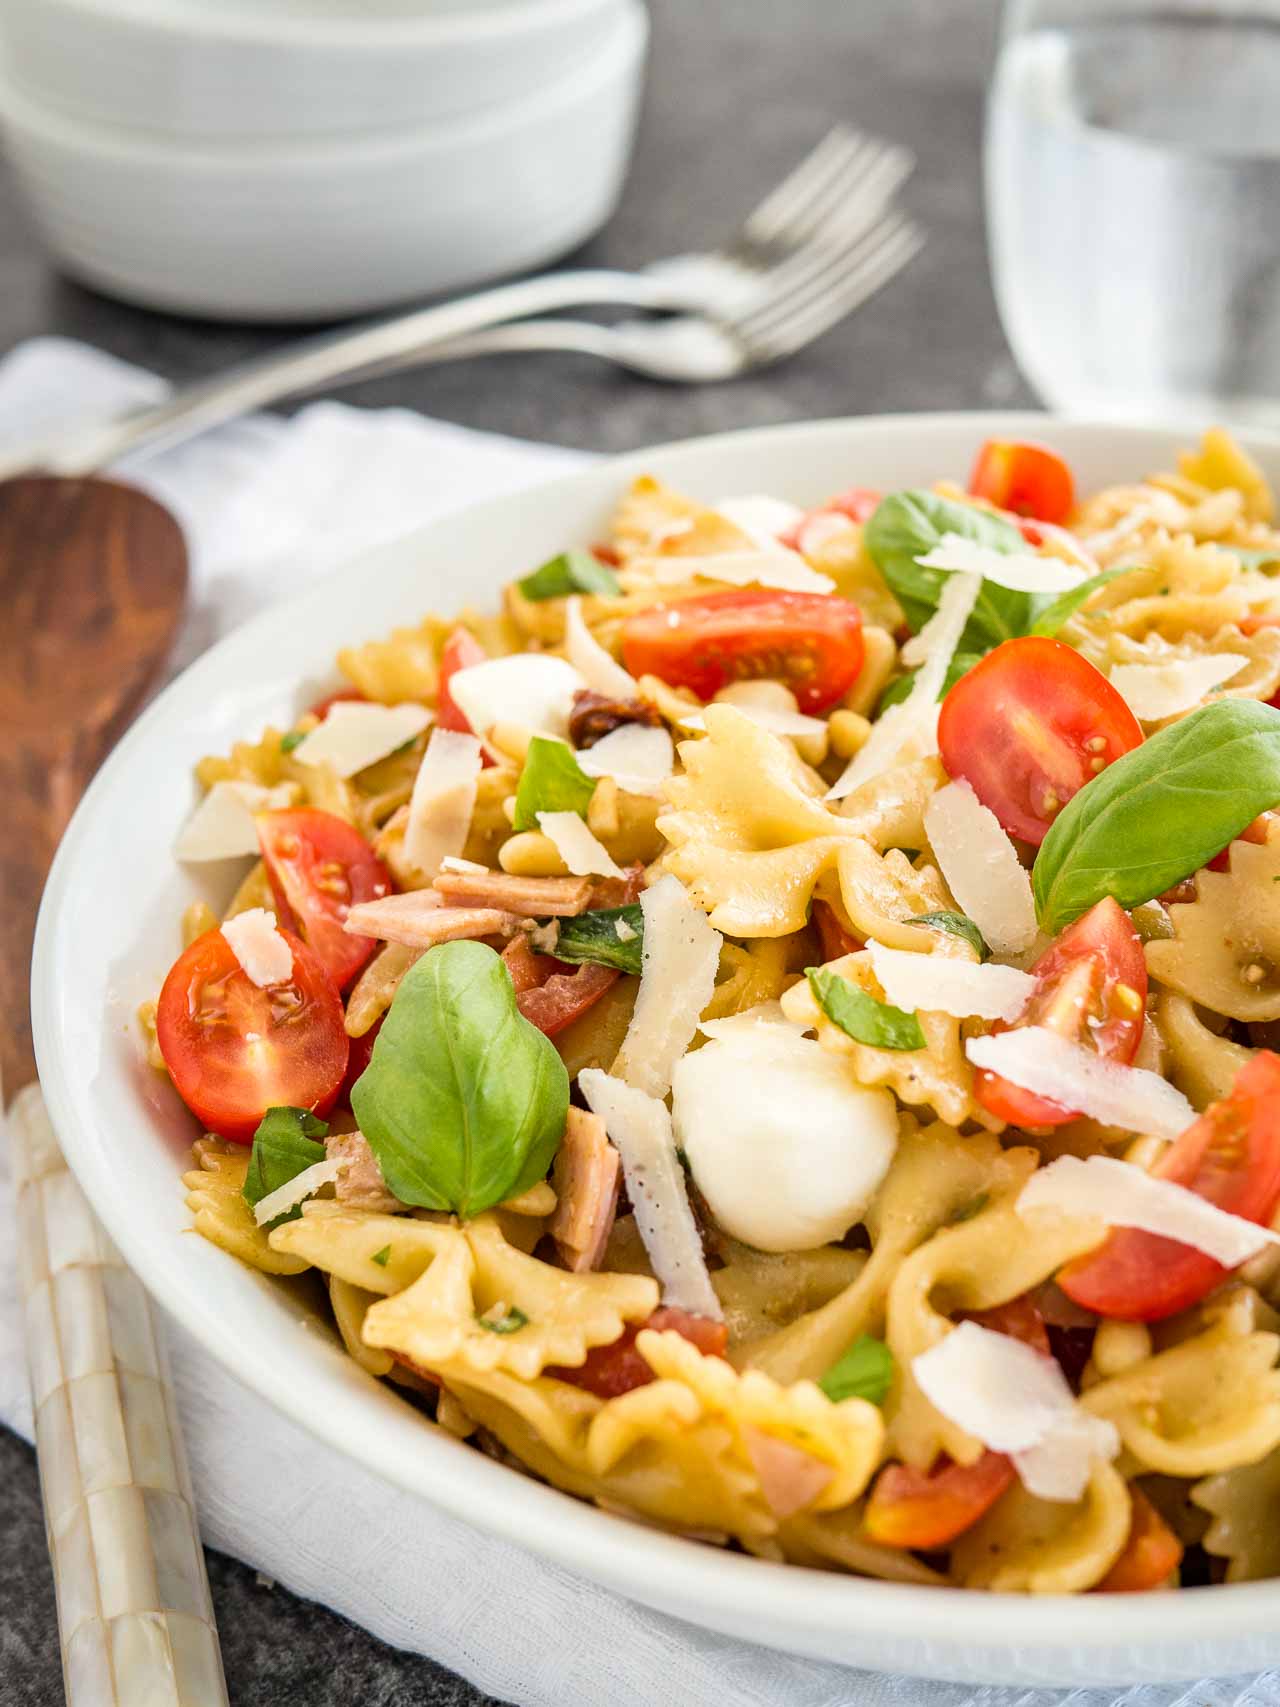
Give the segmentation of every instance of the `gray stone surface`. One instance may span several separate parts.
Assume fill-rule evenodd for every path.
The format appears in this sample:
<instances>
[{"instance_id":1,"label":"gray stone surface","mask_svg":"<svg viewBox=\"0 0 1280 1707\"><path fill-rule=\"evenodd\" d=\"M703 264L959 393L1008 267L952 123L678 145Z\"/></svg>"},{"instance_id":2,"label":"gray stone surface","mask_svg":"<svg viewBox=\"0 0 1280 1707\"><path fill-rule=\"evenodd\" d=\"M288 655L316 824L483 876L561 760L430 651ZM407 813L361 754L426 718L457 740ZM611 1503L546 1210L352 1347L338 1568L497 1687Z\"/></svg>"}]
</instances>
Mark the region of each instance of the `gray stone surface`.
<instances>
[{"instance_id":1,"label":"gray stone surface","mask_svg":"<svg viewBox=\"0 0 1280 1707\"><path fill-rule=\"evenodd\" d=\"M929 246L898 281L857 316L783 367L731 385L680 390L627 378L578 357L503 358L405 375L351 389L344 396L369 405L403 404L475 426L604 451L750 424L851 413L1019 405L1033 401L1014 368L996 318L986 267L980 180L981 101L995 21L995 0L652 0L655 30L649 89L634 167L622 207L608 230L583 251L580 259L623 266L692 245L723 231L837 119L910 143L920 162L905 199L929 230ZM256 1585L252 1570L211 1554L210 1568L234 1707L324 1707L344 1701L373 1707L473 1707L484 1698L428 1660L394 1653L328 1612ZM110 302L54 275L6 178L0 172L0 349L40 332L73 335L180 379L202 375L279 340L269 329L223 327L156 316ZM61 1699L53 1605L33 1457L25 1446L0 1431L0 1707L44 1707Z\"/></svg>"}]
</instances>

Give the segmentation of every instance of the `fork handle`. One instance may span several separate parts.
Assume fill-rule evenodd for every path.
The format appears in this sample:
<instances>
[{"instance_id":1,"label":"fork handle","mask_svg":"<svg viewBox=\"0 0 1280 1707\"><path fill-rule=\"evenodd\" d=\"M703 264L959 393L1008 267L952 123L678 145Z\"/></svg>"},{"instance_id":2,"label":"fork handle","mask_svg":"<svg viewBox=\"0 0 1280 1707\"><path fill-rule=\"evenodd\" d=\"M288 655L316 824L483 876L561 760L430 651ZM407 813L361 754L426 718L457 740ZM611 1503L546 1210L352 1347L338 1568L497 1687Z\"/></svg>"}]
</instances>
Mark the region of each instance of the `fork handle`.
<instances>
[{"instance_id":1,"label":"fork handle","mask_svg":"<svg viewBox=\"0 0 1280 1707\"><path fill-rule=\"evenodd\" d=\"M79 475L93 472L147 444L179 442L282 399L369 373L406 365L437 344L517 318L571 306L606 304L653 310L690 308L690 292L645 275L603 270L583 270L553 274L504 285L458 300L301 341L175 392L163 402L24 451L11 459L0 459L0 479L36 467L60 474Z\"/></svg>"}]
</instances>

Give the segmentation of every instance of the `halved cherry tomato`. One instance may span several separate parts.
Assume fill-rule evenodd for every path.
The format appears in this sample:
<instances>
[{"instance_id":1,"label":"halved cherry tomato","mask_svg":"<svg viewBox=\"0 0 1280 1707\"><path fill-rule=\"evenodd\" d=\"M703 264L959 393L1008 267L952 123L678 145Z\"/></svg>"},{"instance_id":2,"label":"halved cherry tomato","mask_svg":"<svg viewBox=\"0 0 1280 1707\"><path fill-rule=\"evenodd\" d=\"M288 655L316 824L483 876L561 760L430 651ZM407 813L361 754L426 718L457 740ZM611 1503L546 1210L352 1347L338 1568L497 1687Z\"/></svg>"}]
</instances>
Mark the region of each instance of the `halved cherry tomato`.
<instances>
[{"instance_id":1,"label":"halved cherry tomato","mask_svg":"<svg viewBox=\"0 0 1280 1707\"><path fill-rule=\"evenodd\" d=\"M348 1063L339 1093L339 1100L349 1106L352 1087L368 1067L373 1048L384 1019L384 1014L365 1032L357 1037L349 1037Z\"/></svg>"},{"instance_id":2,"label":"halved cherry tomato","mask_svg":"<svg viewBox=\"0 0 1280 1707\"><path fill-rule=\"evenodd\" d=\"M662 1307L654 1311L646 1321L628 1325L618 1339L607 1345L591 1348L582 1366L575 1368L553 1366L544 1371L547 1375L584 1389L604 1399L613 1398L653 1381L656 1377L635 1346L636 1335L643 1329L677 1332L706 1356L722 1356L727 1346L728 1331L725 1324L675 1308Z\"/></svg>"},{"instance_id":3,"label":"halved cherry tomato","mask_svg":"<svg viewBox=\"0 0 1280 1707\"><path fill-rule=\"evenodd\" d=\"M321 961L339 990L347 986L370 958L376 946L374 939L345 932L344 922L352 905L388 895L393 888L389 872L357 830L336 815L312 808L275 810L257 815L259 841L281 922L300 935Z\"/></svg>"},{"instance_id":4,"label":"halved cherry tomato","mask_svg":"<svg viewBox=\"0 0 1280 1707\"><path fill-rule=\"evenodd\" d=\"M1165 1584L1180 1564L1184 1550L1181 1542L1144 1493L1130 1482L1131 1512L1130 1530L1125 1546L1106 1576L1095 1585L1093 1592L1136 1592L1153 1590Z\"/></svg>"},{"instance_id":5,"label":"halved cherry tomato","mask_svg":"<svg viewBox=\"0 0 1280 1707\"><path fill-rule=\"evenodd\" d=\"M348 1049L340 997L318 957L287 929L282 932L294 955L290 982L261 989L248 977L219 927L199 936L176 961L164 983L156 1010L157 1040L172 1080L183 1100L204 1125L227 1140L248 1144L268 1107L284 1105L308 1109L322 1116L332 1106L347 1067Z\"/></svg>"},{"instance_id":6,"label":"halved cherry tomato","mask_svg":"<svg viewBox=\"0 0 1280 1707\"><path fill-rule=\"evenodd\" d=\"M1230 1213L1265 1226L1280 1205L1280 1055L1262 1050L1238 1071L1229 1096L1214 1103L1174 1142L1152 1171L1155 1177L1182 1185ZM1132 1228L1117 1228L1094 1250L1072 1261L1056 1276L1059 1287L1076 1303L1106 1318L1136 1321L1160 1321L1199 1302L1230 1272L1204 1253L1174 1240Z\"/></svg>"},{"instance_id":7,"label":"halved cherry tomato","mask_svg":"<svg viewBox=\"0 0 1280 1707\"><path fill-rule=\"evenodd\" d=\"M520 1014L552 1039L597 1002L622 974L618 971L589 961L576 966L533 952L525 935L519 935L509 943L502 956L512 978Z\"/></svg>"},{"instance_id":8,"label":"halved cherry tomato","mask_svg":"<svg viewBox=\"0 0 1280 1707\"><path fill-rule=\"evenodd\" d=\"M1091 1046L1104 1058L1126 1066L1134 1059L1142 1036L1147 990L1147 970L1141 942L1127 914L1108 896L1063 931L1032 969L1037 987L1016 1026L1031 1025L1047 1028L1072 1041ZM975 1097L988 1112L1018 1127L1058 1126L1077 1118L1077 1113L1018 1086L986 1068L975 1073ZM997 1024L995 1031L1008 1030L1008 1025Z\"/></svg>"},{"instance_id":9,"label":"halved cherry tomato","mask_svg":"<svg viewBox=\"0 0 1280 1707\"><path fill-rule=\"evenodd\" d=\"M474 733L469 722L450 694L448 685L452 674L486 661L488 656L478 640L466 629L460 626L455 628L443 648L440 661L436 721L438 727L460 733Z\"/></svg>"},{"instance_id":10,"label":"halved cherry tomato","mask_svg":"<svg viewBox=\"0 0 1280 1707\"><path fill-rule=\"evenodd\" d=\"M858 606L837 596L760 588L719 592L639 612L625 622L622 632L623 660L633 675L654 674L673 687L688 687L705 700L733 682L764 678L783 681L795 695L802 713L821 713L839 700L857 678L863 662L862 616Z\"/></svg>"},{"instance_id":11,"label":"halved cherry tomato","mask_svg":"<svg viewBox=\"0 0 1280 1707\"><path fill-rule=\"evenodd\" d=\"M367 702L367 696L357 688L350 687L336 690L318 699L309 709L308 714L323 721L331 707L336 703L347 702Z\"/></svg>"},{"instance_id":12,"label":"halved cherry tomato","mask_svg":"<svg viewBox=\"0 0 1280 1707\"><path fill-rule=\"evenodd\" d=\"M1247 826L1233 839L1260 845L1267 843L1272 826L1280 822L1280 813L1269 810L1264 812ZM1220 872L1229 870L1230 843L1221 852L1208 862L1207 869Z\"/></svg>"},{"instance_id":13,"label":"halved cherry tomato","mask_svg":"<svg viewBox=\"0 0 1280 1707\"><path fill-rule=\"evenodd\" d=\"M882 494L877 490L854 487L809 510L789 529L779 536L780 543L793 549L799 549L801 539L809 523L820 516L834 514L843 516L860 525L865 523L881 502Z\"/></svg>"},{"instance_id":14,"label":"halved cherry tomato","mask_svg":"<svg viewBox=\"0 0 1280 1707\"><path fill-rule=\"evenodd\" d=\"M826 902L816 899L813 904L812 917L818 932L824 962L834 960L865 948L865 943L843 925L835 910Z\"/></svg>"},{"instance_id":15,"label":"halved cherry tomato","mask_svg":"<svg viewBox=\"0 0 1280 1707\"><path fill-rule=\"evenodd\" d=\"M1049 523L1059 524L1065 521L1074 506L1074 480L1068 464L1054 452L1040 444L987 440L980 449L970 477L969 491L1002 509Z\"/></svg>"},{"instance_id":16,"label":"halved cherry tomato","mask_svg":"<svg viewBox=\"0 0 1280 1707\"><path fill-rule=\"evenodd\" d=\"M1039 846L1065 803L1110 762L1140 745L1144 736L1135 715L1110 682L1074 648L1050 638L1026 637L1003 642L955 683L943 699L938 726L939 751L949 775L966 780L1008 833Z\"/></svg>"}]
</instances>

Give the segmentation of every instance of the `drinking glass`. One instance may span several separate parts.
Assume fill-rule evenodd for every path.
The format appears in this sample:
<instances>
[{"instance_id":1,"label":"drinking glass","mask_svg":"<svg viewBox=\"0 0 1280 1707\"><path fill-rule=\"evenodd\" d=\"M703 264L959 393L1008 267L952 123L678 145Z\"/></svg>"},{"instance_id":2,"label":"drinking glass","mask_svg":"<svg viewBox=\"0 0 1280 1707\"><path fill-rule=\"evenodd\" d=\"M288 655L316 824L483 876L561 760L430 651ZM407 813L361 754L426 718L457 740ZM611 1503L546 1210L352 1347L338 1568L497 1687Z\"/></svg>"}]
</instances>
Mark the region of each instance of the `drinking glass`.
<instances>
[{"instance_id":1,"label":"drinking glass","mask_svg":"<svg viewBox=\"0 0 1280 1707\"><path fill-rule=\"evenodd\" d=\"M1021 368L1049 407L1074 414L1194 424L1212 418L1280 429L1280 0L1009 0L989 100L986 143L986 192L994 282L1004 329Z\"/></svg>"}]
</instances>

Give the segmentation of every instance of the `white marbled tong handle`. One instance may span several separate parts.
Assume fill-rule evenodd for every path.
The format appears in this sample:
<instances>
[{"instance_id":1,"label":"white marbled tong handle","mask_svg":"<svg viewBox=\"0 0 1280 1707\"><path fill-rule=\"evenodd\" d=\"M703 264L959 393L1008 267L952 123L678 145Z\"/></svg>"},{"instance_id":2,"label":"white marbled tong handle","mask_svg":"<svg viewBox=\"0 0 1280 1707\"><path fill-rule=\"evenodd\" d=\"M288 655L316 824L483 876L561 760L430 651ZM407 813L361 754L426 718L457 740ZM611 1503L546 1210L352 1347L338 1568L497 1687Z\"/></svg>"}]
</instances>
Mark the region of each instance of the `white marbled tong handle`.
<instances>
[{"instance_id":1,"label":"white marbled tong handle","mask_svg":"<svg viewBox=\"0 0 1280 1707\"><path fill-rule=\"evenodd\" d=\"M227 1697L189 1473L161 1334L149 1299L98 1223L62 1156L37 1084L20 1091L8 1111L17 1195L18 1253L38 1456L50 1553L54 1571L68 1707L226 1707Z\"/></svg>"}]
</instances>

